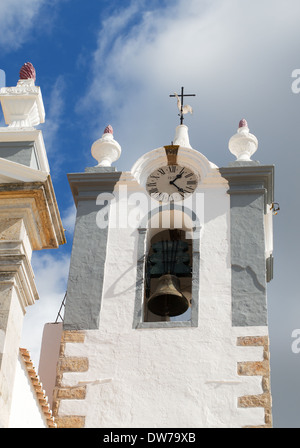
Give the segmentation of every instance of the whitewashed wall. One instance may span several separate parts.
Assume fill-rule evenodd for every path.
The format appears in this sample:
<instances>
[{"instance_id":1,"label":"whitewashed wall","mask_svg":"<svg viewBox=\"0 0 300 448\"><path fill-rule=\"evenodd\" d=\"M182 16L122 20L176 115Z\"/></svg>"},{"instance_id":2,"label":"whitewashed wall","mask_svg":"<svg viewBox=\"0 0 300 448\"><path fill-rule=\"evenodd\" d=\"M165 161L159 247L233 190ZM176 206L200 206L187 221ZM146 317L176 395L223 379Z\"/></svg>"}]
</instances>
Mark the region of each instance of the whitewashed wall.
<instances>
[{"instance_id":1,"label":"whitewashed wall","mask_svg":"<svg viewBox=\"0 0 300 448\"><path fill-rule=\"evenodd\" d=\"M136 287L137 231L127 228L109 230L104 280L104 288L99 330L87 330L84 343L66 343L65 356L88 357L89 371L77 373L67 372L63 374L63 387L87 384L87 397L83 400L60 400L59 416L70 415L86 416L85 427L238 427L248 425L264 425L264 408L237 408L237 401L239 396L262 394L261 376L238 376L236 363L246 361L263 361L263 347L236 347L238 336L267 336L267 327L232 327L231 312L230 214L230 202L226 192L228 187L221 183L205 186L204 227L201 233L200 262L199 326L191 328L163 328L136 329L132 327Z\"/></svg>"},{"instance_id":2,"label":"whitewashed wall","mask_svg":"<svg viewBox=\"0 0 300 448\"><path fill-rule=\"evenodd\" d=\"M13 391L12 404L10 417L9 428L46 428L48 427L43 413L42 412L37 399L30 379L28 376L26 368L20 354L19 356L16 370L16 374Z\"/></svg>"}]
</instances>

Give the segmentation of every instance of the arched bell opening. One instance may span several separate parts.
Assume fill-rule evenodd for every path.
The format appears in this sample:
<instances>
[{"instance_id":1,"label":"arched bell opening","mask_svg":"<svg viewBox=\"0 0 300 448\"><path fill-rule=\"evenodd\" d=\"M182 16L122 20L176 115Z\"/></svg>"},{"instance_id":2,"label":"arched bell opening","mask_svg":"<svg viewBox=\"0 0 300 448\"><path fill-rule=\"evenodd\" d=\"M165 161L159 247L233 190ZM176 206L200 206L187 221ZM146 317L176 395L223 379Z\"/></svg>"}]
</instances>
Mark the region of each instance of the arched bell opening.
<instances>
[{"instance_id":1,"label":"arched bell opening","mask_svg":"<svg viewBox=\"0 0 300 448\"><path fill-rule=\"evenodd\" d=\"M161 231L153 235L149 242L149 248L146 260L144 310L144 322L154 322L175 320L180 321L190 321L191 313L192 281L192 240L187 238L185 230L173 228L169 228Z\"/></svg>"}]
</instances>

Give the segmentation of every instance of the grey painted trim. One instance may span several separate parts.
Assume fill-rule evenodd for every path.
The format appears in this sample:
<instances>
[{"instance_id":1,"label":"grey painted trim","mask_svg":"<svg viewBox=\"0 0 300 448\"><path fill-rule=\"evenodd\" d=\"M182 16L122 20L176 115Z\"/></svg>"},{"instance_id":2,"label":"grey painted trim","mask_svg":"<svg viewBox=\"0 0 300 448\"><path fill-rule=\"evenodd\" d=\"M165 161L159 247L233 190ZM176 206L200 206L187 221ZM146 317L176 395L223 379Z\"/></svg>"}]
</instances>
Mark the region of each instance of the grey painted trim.
<instances>
[{"instance_id":1,"label":"grey painted trim","mask_svg":"<svg viewBox=\"0 0 300 448\"><path fill-rule=\"evenodd\" d=\"M142 322L138 323L136 327L132 327L138 329L148 329L167 328L165 329L172 328L184 328L197 326L198 325L193 325L191 321L176 321L172 322L170 321L166 322L162 321L163 322Z\"/></svg>"},{"instance_id":2,"label":"grey painted trim","mask_svg":"<svg viewBox=\"0 0 300 448\"><path fill-rule=\"evenodd\" d=\"M259 194L266 194L266 189L262 188L258 188L252 189L248 188L250 189L230 189L226 192L229 194L234 195L232 194L237 194L239 195L244 194L249 195L249 192Z\"/></svg>"},{"instance_id":3,"label":"grey painted trim","mask_svg":"<svg viewBox=\"0 0 300 448\"><path fill-rule=\"evenodd\" d=\"M95 202L99 194L104 192L111 195L122 173L118 172L108 178L107 173L84 173L68 175L75 202L77 207L77 212L69 274L64 321L64 330L81 330L98 329L100 324L100 314L102 299L104 272L107 248L108 226L104 228L98 228L96 220L97 214L105 206L109 214L109 204L104 202L100 205Z\"/></svg>"},{"instance_id":4,"label":"grey painted trim","mask_svg":"<svg viewBox=\"0 0 300 448\"><path fill-rule=\"evenodd\" d=\"M242 167L249 166L255 166L260 165L260 162L258 161L248 160L250 161L240 161L234 160L236 161L230 162L229 161L228 166L232 167L233 166L235 167L240 166L244 166Z\"/></svg>"},{"instance_id":5,"label":"grey painted trim","mask_svg":"<svg viewBox=\"0 0 300 448\"><path fill-rule=\"evenodd\" d=\"M139 228L138 231L137 257L136 287L135 294L135 298L133 320L133 328L139 328L140 323L142 323L143 315L143 310L144 288L145 267L146 259L146 250L147 228Z\"/></svg>"},{"instance_id":6,"label":"grey painted trim","mask_svg":"<svg viewBox=\"0 0 300 448\"><path fill-rule=\"evenodd\" d=\"M73 173L67 175L72 193L75 204L77 206L79 200L95 201L100 193L105 192L112 192L115 185L119 180L122 173L114 171L105 172L101 172L97 171L98 172Z\"/></svg>"},{"instance_id":7,"label":"grey painted trim","mask_svg":"<svg viewBox=\"0 0 300 448\"><path fill-rule=\"evenodd\" d=\"M265 251L264 216L267 204L273 203L274 191L274 166L244 165L231 166L226 168L220 168L221 175L226 178L229 183L230 207L231 257L231 265L232 277L231 281L232 293L232 326L266 326L268 321L267 316L266 282L268 278L268 272L266 268Z\"/></svg>"},{"instance_id":8,"label":"grey painted trim","mask_svg":"<svg viewBox=\"0 0 300 448\"><path fill-rule=\"evenodd\" d=\"M147 227L142 227L138 229L137 262L136 285L136 291L134 308L133 323L132 328L137 329L169 328L192 327L198 327L199 298L200 272L200 241L199 237L200 231L199 222L193 230L193 266L192 289L192 297L191 320L189 321L148 322L143 322L144 290L145 267L146 257L146 251ZM156 211L152 212L151 216L162 211L162 207L158 207ZM189 212L193 216L195 216L193 212L185 208L185 212ZM147 224L145 220L143 224Z\"/></svg>"},{"instance_id":9,"label":"grey painted trim","mask_svg":"<svg viewBox=\"0 0 300 448\"><path fill-rule=\"evenodd\" d=\"M193 266L192 289L192 297L191 320L191 327L198 327L199 304L200 296L199 298L200 288L200 240L197 238L193 238Z\"/></svg>"},{"instance_id":10,"label":"grey painted trim","mask_svg":"<svg viewBox=\"0 0 300 448\"><path fill-rule=\"evenodd\" d=\"M268 204L274 202L274 165L253 165L249 166L237 165L232 164L231 166L220 168L219 169L220 174L229 182L230 188L230 194L234 190L245 190L257 188L261 188L265 189L266 195L265 199Z\"/></svg>"},{"instance_id":11,"label":"grey painted trim","mask_svg":"<svg viewBox=\"0 0 300 448\"><path fill-rule=\"evenodd\" d=\"M13 162L23 165L27 166L34 169L40 169L36 150L34 141L24 141L20 142L0 142L0 157Z\"/></svg>"},{"instance_id":12,"label":"grey painted trim","mask_svg":"<svg viewBox=\"0 0 300 448\"><path fill-rule=\"evenodd\" d=\"M95 173L114 172L116 172L116 168L114 167L104 167L95 166L91 167L87 167L85 168L85 172L92 173L92 172Z\"/></svg>"},{"instance_id":13,"label":"grey painted trim","mask_svg":"<svg viewBox=\"0 0 300 448\"><path fill-rule=\"evenodd\" d=\"M266 278L265 250L264 229L264 195L251 194L247 194L231 196L231 255L232 277L232 322L233 326L267 326Z\"/></svg>"},{"instance_id":14,"label":"grey painted trim","mask_svg":"<svg viewBox=\"0 0 300 448\"><path fill-rule=\"evenodd\" d=\"M266 268L267 276L266 281L269 282L273 279L273 270L274 260L272 255L271 255L267 258L266 263Z\"/></svg>"}]
</instances>

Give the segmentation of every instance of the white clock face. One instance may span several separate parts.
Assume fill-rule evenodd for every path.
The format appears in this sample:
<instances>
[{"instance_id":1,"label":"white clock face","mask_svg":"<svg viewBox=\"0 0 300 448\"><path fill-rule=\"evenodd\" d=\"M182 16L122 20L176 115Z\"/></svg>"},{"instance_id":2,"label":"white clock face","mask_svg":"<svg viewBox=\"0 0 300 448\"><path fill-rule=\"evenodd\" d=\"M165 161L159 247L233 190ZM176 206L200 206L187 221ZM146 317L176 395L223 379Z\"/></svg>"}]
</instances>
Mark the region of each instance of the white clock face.
<instances>
[{"instance_id":1,"label":"white clock face","mask_svg":"<svg viewBox=\"0 0 300 448\"><path fill-rule=\"evenodd\" d=\"M196 174L188 168L177 165L169 165L167 166L162 166L150 174L147 180L146 185L147 192L155 199L162 202L177 201L183 200L188 196L193 193L197 186L198 182Z\"/></svg>"}]
</instances>

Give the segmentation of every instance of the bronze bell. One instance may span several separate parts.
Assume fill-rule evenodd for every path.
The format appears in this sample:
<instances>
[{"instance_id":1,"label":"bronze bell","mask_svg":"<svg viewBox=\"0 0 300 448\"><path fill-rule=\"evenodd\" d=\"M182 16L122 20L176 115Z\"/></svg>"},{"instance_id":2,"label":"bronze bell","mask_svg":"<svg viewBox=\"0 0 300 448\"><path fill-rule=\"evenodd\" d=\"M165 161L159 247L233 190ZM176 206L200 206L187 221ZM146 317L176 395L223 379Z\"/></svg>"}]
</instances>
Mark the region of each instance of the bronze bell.
<instances>
[{"instance_id":1,"label":"bronze bell","mask_svg":"<svg viewBox=\"0 0 300 448\"><path fill-rule=\"evenodd\" d=\"M189 307L189 302L187 298L180 292L180 283L179 278L173 275L167 274L160 277L158 283L156 290L150 297L147 305L149 310L153 313L160 316L177 316L183 314Z\"/></svg>"}]
</instances>

